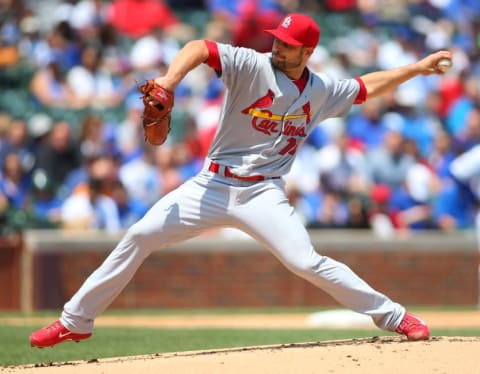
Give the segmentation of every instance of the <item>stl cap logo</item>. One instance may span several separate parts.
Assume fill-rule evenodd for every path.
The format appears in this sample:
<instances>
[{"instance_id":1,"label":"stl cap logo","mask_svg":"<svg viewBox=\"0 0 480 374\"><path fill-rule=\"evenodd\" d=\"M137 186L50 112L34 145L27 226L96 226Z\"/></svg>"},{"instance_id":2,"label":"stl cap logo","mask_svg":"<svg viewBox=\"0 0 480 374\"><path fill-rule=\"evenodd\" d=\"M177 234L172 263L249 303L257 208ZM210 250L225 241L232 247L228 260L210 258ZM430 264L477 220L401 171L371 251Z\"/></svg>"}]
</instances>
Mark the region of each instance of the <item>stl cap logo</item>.
<instances>
[{"instance_id":1,"label":"stl cap logo","mask_svg":"<svg viewBox=\"0 0 480 374\"><path fill-rule=\"evenodd\" d=\"M282 27L287 28L290 26L291 22L292 21L290 16L289 16L285 18L282 24Z\"/></svg>"}]
</instances>

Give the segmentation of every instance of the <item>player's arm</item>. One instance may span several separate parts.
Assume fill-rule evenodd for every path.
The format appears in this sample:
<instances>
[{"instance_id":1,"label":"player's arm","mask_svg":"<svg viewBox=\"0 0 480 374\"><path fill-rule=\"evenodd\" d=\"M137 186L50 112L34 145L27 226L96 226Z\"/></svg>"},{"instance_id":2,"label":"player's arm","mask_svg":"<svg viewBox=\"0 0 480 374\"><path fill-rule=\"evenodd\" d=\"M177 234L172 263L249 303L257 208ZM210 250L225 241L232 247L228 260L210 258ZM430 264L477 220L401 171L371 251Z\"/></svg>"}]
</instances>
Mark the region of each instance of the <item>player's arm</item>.
<instances>
[{"instance_id":1,"label":"player's arm","mask_svg":"<svg viewBox=\"0 0 480 374\"><path fill-rule=\"evenodd\" d=\"M366 97L369 98L375 97L395 88L408 80L420 75L443 74L437 67L437 63L443 58L452 59L451 51L439 51L428 56L412 64L407 65L394 69L369 73L360 77L364 84L366 89Z\"/></svg>"},{"instance_id":2,"label":"player's arm","mask_svg":"<svg viewBox=\"0 0 480 374\"><path fill-rule=\"evenodd\" d=\"M204 40L195 40L187 43L178 53L173 60L164 76L156 78L155 82L165 89L173 92L176 87L185 76L189 72L209 58L209 51Z\"/></svg>"}]
</instances>

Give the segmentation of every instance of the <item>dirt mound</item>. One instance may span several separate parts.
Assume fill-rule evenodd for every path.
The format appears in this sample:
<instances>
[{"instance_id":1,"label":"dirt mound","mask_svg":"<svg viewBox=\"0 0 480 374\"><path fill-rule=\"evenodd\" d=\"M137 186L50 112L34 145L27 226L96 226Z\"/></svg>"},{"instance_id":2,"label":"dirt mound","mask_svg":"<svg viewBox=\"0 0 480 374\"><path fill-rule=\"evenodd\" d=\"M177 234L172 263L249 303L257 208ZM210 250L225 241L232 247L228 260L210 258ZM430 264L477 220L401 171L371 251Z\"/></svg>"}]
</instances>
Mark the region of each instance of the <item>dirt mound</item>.
<instances>
[{"instance_id":1,"label":"dirt mound","mask_svg":"<svg viewBox=\"0 0 480 374\"><path fill-rule=\"evenodd\" d=\"M320 373L366 373L370 374L401 373L459 373L468 374L479 373L478 354L480 350L480 337L432 337L429 341L409 342L401 337L374 337L374 338L305 343L300 343L232 349L185 352L105 359L93 360L85 362L54 363L42 366L27 366L3 368L0 372L25 374L34 373L59 373L66 374L79 373L84 374L111 373L122 374L138 373L213 374L217 373L228 374L279 374Z\"/></svg>"}]
</instances>

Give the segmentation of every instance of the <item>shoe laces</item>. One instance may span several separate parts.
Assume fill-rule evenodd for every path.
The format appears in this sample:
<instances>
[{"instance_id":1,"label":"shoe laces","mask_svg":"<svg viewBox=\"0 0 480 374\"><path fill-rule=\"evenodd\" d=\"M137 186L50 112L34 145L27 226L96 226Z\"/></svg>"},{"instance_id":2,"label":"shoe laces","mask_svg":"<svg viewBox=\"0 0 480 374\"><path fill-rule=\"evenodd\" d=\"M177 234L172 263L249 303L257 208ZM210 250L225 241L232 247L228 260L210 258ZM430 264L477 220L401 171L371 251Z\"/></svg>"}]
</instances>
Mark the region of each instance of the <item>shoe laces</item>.
<instances>
[{"instance_id":1,"label":"shoe laces","mask_svg":"<svg viewBox=\"0 0 480 374\"><path fill-rule=\"evenodd\" d=\"M44 328L48 331L53 331L57 332L61 331L63 327L59 321L57 321L46 327Z\"/></svg>"}]
</instances>

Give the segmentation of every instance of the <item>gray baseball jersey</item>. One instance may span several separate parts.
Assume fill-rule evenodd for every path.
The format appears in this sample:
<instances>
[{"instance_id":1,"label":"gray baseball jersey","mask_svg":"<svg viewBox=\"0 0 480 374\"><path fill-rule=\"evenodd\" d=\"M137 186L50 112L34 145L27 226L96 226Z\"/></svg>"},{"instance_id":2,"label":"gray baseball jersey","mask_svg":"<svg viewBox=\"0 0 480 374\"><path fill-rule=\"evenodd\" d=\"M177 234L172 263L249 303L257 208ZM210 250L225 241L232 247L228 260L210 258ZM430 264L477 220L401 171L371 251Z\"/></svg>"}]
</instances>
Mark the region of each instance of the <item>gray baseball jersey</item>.
<instances>
[{"instance_id":1,"label":"gray baseball jersey","mask_svg":"<svg viewBox=\"0 0 480 374\"><path fill-rule=\"evenodd\" d=\"M304 142L316 125L328 118L342 116L349 110L359 92L359 83L355 80L334 80L324 75L309 74L307 85L301 94L295 84L282 72L272 67L270 54L261 54L247 48L235 48L229 45L217 44L221 61L222 73L221 77L227 89L224 104L219 123L219 127L210 149L209 158L229 167L232 172L238 175L262 175L268 177L285 175L291 168L297 148Z\"/></svg>"}]
</instances>

